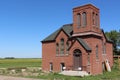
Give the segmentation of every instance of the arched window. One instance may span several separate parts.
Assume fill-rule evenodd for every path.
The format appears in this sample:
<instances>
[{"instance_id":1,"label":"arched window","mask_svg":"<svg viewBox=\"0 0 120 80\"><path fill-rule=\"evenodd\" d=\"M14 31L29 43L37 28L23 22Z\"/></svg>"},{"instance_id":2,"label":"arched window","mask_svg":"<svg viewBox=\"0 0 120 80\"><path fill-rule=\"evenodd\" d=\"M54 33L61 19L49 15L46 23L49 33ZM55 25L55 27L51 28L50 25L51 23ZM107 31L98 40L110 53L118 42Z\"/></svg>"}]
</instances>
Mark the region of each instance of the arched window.
<instances>
[{"instance_id":1,"label":"arched window","mask_svg":"<svg viewBox=\"0 0 120 80\"><path fill-rule=\"evenodd\" d=\"M90 63L90 54L88 52L88 66Z\"/></svg>"},{"instance_id":2,"label":"arched window","mask_svg":"<svg viewBox=\"0 0 120 80\"><path fill-rule=\"evenodd\" d=\"M56 47L56 55L60 54L59 53L59 44L57 42Z\"/></svg>"},{"instance_id":3,"label":"arched window","mask_svg":"<svg viewBox=\"0 0 120 80\"><path fill-rule=\"evenodd\" d=\"M95 24L95 13L93 11L92 18L92 22L94 26Z\"/></svg>"},{"instance_id":4,"label":"arched window","mask_svg":"<svg viewBox=\"0 0 120 80\"><path fill-rule=\"evenodd\" d=\"M96 13L96 25L98 28L99 24L98 13L97 15Z\"/></svg>"},{"instance_id":5,"label":"arched window","mask_svg":"<svg viewBox=\"0 0 120 80\"><path fill-rule=\"evenodd\" d=\"M96 47L96 59L98 59L98 44Z\"/></svg>"},{"instance_id":6,"label":"arched window","mask_svg":"<svg viewBox=\"0 0 120 80\"><path fill-rule=\"evenodd\" d=\"M79 49L75 49L77 50L74 50L74 56L80 56L81 55L81 51Z\"/></svg>"},{"instance_id":7,"label":"arched window","mask_svg":"<svg viewBox=\"0 0 120 80\"><path fill-rule=\"evenodd\" d=\"M106 45L107 44L103 43L103 54L106 54Z\"/></svg>"},{"instance_id":8,"label":"arched window","mask_svg":"<svg viewBox=\"0 0 120 80\"><path fill-rule=\"evenodd\" d=\"M69 49L68 51L69 47L69 43L67 41L66 46L66 54L69 54Z\"/></svg>"},{"instance_id":9,"label":"arched window","mask_svg":"<svg viewBox=\"0 0 120 80\"><path fill-rule=\"evenodd\" d=\"M64 39L62 38L60 42L60 48L61 46L60 53L60 54L64 54Z\"/></svg>"},{"instance_id":10,"label":"arched window","mask_svg":"<svg viewBox=\"0 0 120 80\"><path fill-rule=\"evenodd\" d=\"M82 26L86 26L87 24L87 19L86 12L83 12L82 15Z\"/></svg>"},{"instance_id":11,"label":"arched window","mask_svg":"<svg viewBox=\"0 0 120 80\"><path fill-rule=\"evenodd\" d=\"M77 15L77 27L80 28L81 24L81 16L79 12Z\"/></svg>"}]
</instances>

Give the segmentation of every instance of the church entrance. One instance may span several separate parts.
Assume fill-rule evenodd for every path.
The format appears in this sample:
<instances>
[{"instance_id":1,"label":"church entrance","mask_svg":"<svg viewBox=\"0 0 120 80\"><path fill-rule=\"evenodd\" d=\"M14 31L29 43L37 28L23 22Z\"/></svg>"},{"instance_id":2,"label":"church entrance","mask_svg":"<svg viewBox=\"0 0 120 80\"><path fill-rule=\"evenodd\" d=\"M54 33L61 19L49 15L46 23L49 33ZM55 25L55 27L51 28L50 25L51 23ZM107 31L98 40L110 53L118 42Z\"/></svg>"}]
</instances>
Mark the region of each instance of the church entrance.
<instances>
[{"instance_id":1,"label":"church entrance","mask_svg":"<svg viewBox=\"0 0 120 80\"><path fill-rule=\"evenodd\" d=\"M73 53L74 58L73 56L74 60L74 70L80 70L78 69L82 68L82 54L80 50L79 49L75 49Z\"/></svg>"}]
</instances>

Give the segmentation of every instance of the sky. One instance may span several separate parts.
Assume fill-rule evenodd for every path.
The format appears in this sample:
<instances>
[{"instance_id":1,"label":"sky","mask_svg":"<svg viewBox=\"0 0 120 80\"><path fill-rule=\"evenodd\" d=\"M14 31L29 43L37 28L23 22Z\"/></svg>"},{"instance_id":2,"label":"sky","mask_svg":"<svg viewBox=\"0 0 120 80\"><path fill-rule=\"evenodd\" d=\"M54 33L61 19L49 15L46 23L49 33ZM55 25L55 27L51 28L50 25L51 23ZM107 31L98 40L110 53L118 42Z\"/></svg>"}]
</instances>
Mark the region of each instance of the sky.
<instances>
[{"instance_id":1,"label":"sky","mask_svg":"<svg viewBox=\"0 0 120 80\"><path fill-rule=\"evenodd\" d=\"M7 57L26 58L41 58L42 54L42 45L40 41L41 41L56 30L60 28L62 25L66 24L73 23L73 18L72 9L75 7L87 4L92 4L98 8L100 9L100 25L103 30L104 28L104 31L119 30L120 28L120 0L0 0L0 57L2 58Z\"/></svg>"}]
</instances>

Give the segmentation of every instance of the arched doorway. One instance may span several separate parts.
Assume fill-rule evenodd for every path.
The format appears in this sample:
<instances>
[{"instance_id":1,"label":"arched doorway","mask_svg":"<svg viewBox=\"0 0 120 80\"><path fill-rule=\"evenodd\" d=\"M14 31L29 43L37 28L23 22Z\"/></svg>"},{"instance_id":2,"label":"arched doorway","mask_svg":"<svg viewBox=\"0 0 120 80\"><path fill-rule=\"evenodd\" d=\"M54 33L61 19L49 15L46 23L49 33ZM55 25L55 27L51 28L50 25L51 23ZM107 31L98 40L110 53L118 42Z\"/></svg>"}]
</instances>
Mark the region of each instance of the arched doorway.
<instances>
[{"instance_id":1,"label":"arched doorway","mask_svg":"<svg viewBox=\"0 0 120 80\"><path fill-rule=\"evenodd\" d=\"M74 65L74 70L78 70L79 67L82 67L82 54L80 50L79 49L75 49L73 53Z\"/></svg>"}]
</instances>

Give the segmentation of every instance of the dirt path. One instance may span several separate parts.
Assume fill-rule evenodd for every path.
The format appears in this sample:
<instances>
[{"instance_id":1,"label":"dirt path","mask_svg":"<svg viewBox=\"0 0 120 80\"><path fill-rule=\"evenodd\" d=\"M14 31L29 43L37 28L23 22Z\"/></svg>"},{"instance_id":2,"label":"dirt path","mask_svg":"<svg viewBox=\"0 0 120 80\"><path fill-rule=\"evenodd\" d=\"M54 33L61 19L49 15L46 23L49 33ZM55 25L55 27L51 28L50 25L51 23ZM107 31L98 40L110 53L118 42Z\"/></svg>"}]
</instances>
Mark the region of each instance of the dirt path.
<instances>
[{"instance_id":1,"label":"dirt path","mask_svg":"<svg viewBox=\"0 0 120 80\"><path fill-rule=\"evenodd\" d=\"M14 77L8 76L4 76L0 75L0 80L44 80L42 79L36 79L26 78Z\"/></svg>"}]
</instances>

